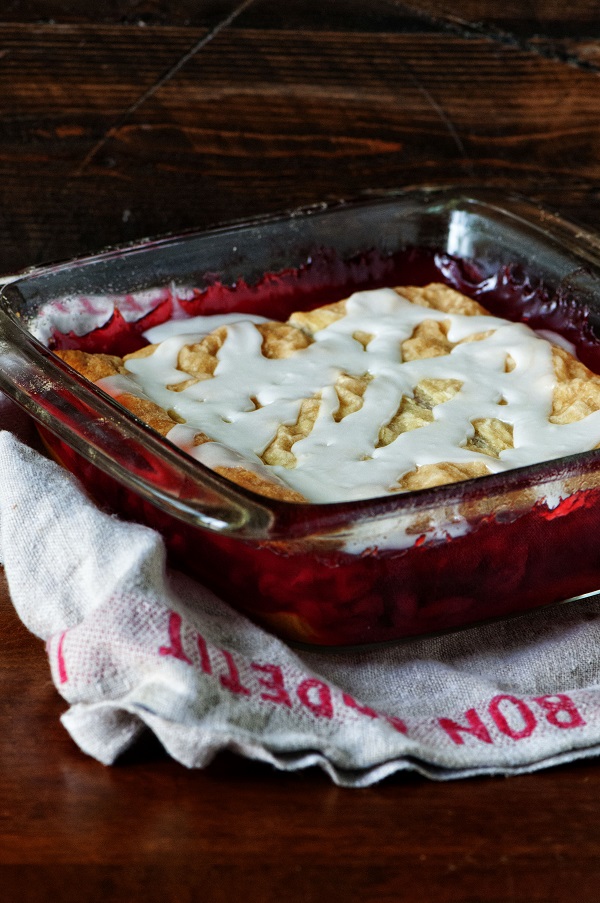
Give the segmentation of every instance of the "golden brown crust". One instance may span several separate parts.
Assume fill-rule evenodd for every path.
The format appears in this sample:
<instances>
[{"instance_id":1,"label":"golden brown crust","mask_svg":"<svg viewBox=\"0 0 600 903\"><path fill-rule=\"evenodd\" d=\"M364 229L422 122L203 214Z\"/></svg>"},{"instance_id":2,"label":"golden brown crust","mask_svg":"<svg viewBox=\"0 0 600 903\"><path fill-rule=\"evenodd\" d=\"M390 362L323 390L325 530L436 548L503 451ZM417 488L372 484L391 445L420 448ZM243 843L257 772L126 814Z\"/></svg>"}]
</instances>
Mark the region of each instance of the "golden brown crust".
<instances>
[{"instance_id":1,"label":"golden brown crust","mask_svg":"<svg viewBox=\"0 0 600 903\"><path fill-rule=\"evenodd\" d=\"M70 349L54 351L57 356L91 382L96 382L106 377L127 372L120 357L104 354L93 354Z\"/></svg>"},{"instance_id":2,"label":"golden brown crust","mask_svg":"<svg viewBox=\"0 0 600 903\"><path fill-rule=\"evenodd\" d=\"M572 423L583 419L592 413L600 409L600 377L562 348L553 345L552 352L552 360L557 382L553 395L553 405L549 420L554 423Z\"/></svg>"},{"instance_id":3,"label":"golden brown crust","mask_svg":"<svg viewBox=\"0 0 600 903\"><path fill-rule=\"evenodd\" d=\"M339 404L338 409L334 415L334 422L340 422L347 416L359 410L363 405L363 397L367 387L372 378L371 374L365 373L360 376L354 377L346 373L341 373L338 377L334 386Z\"/></svg>"},{"instance_id":4,"label":"golden brown crust","mask_svg":"<svg viewBox=\"0 0 600 903\"><path fill-rule=\"evenodd\" d=\"M258 494L279 500L298 503L307 502L306 498L296 491L264 477L254 472L241 467L214 467L216 472L237 484Z\"/></svg>"},{"instance_id":5,"label":"golden brown crust","mask_svg":"<svg viewBox=\"0 0 600 903\"><path fill-rule=\"evenodd\" d=\"M138 418L165 437L175 425L181 421L173 418L165 411L160 406L149 400L140 398L128 393L123 393L116 396L116 400Z\"/></svg>"},{"instance_id":6,"label":"golden brown crust","mask_svg":"<svg viewBox=\"0 0 600 903\"><path fill-rule=\"evenodd\" d=\"M449 484L487 475L491 473L484 463L472 462L460 464L444 462L421 466L403 476L398 483L399 490L411 491Z\"/></svg>"},{"instance_id":7,"label":"golden brown crust","mask_svg":"<svg viewBox=\"0 0 600 903\"><path fill-rule=\"evenodd\" d=\"M310 335L323 329L345 316L346 312L346 299L308 311L293 312L288 319L288 323Z\"/></svg>"},{"instance_id":8,"label":"golden brown crust","mask_svg":"<svg viewBox=\"0 0 600 903\"><path fill-rule=\"evenodd\" d=\"M261 352L265 357L273 359L284 359L289 357L298 350L302 350L312 343L312 338L300 329L288 323L282 323L273 321L255 326L263 338Z\"/></svg>"},{"instance_id":9,"label":"golden brown crust","mask_svg":"<svg viewBox=\"0 0 600 903\"><path fill-rule=\"evenodd\" d=\"M223 325L205 337L199 342L184 346L179 353L177 367L182 371L199 380L210 378L214 374L218 361L217 355L227 335L227 328Z\"/></svg>"},{"instance_id":10,"label":"golden brown crust","mask_svg":"<svg viewBox=\"0 0 600 903\"><path fill-rule=\"evenodd\" d=\"M447 313L471 316L488 314L488 311L477 302L441 283L431 283L424 287L406 286L396 287L395 291L400 295L415 304Z\"/></svg>"},{"instance_id":11,"label":"golden brown crust","mask_svg":"<svg viewBox=\"0 0 600 903\"><path fill-rule=\"evenodd\" d=\"M155 351L158 347L158 344L149 344L137 350L129 353L124 356L123 360L126 361L133 359L144 358L150 357Z\"/></svg>"},{"instance_id":12,"label":"golden brown crust","mask_svg":"<svg viewBox=\"0 0 600 903\"><path fill-rule=\"evenodd\" d=\"M450 325L449 321L425 320L416 326L410 338L405 340L401 345L402 361L409 361L449 355L455 345L447 338Z\"/></svg>"},{"instance_id":13,"label":"golden brown crust","mask_svg":"<svg viewBox=\"0 0 600 903\"><path fill-rule=\"evenodd\" d=\"M556 381L549 420L558 424L575 422L600 409L600 378L561 347L552 346L552 358ZM311 344L315 333L346 316L345 299L310 311L293 313L287 323L272 321L255 325L261 336L261 352L265 357L279 359L286 358ZM462 387L457 379L422 379L410 395L404 395L393 417L380 430L376 447L388 446L404 432L422 427L435 419L433 408L450 400ZM184 379L167 387L177 393L198 381L212 378L218 364L218 352L227 338L227 326L221 326L197 342L185 345L179 353L177 365ZM293 468L296 464L293 445L309 435L319 414L321 398L318 393L301 403L295 424L282 424L261 456L265 464ZM422 489L490 474L484 460L458 464L445 461L418 467L401 477L394 491ZM489 312L475 301L444 285L434 283L424 287L406 286L395 288L397 293L412 303L444 313L471 316L485 315ZM456 345L448 337L450 320L424 319L402 345L400 351L404 361L437 357L449 354ZM125 361L150 356L157 346L149 345L121 359L116 356L71 350L57 352L58 356L92 382L127 372ZM478 456L498 458L502 451L513 447L513 427L501 419L488 417L472 419L473 433L463 447ZM294 502L307 501L301 494L247 468L226 466L214 469L236 483L262 495ZM182 420L174 410L167 411L148 399L122 392L116 399L136 416L165 437ZM337 422L360 409L371 375L341 373L334 384L340 406L333 416ZM372 338L371 333L358 332L353 336L366 350ZM198 430L193 445L214 441ZM468 336L463 342L477 341L490 335L489 331ZM505 367L506 373L514 369L515 362L507 352Z\"/></svg>"},{"instance_id":14,"label":"golden brown crust","mask_svg":"<svg viewBox=\"0 0 600 903\"><path fill-rule=\"evenodd\" d=\"M469 450L480 454L484 454L499 458L501 451L514 447L513 438L513 426L497 418L476 418L471 421L474 431L473 436L469 438L464 447Z\"/></svg>"},{"instance_id":15,"label":"golden brown crust","mask_svg":"<svg viewBox=\"0 0 600 903\"><path fill-rule=\"evenodd\" d=\"M282 424L278 427L275 437L263 452L261 456L262 461L268 465L278 465L290 469L296 466L296 458L292 451L292 446L298 441L308 436L312 429L318 415L321 400L319 394L312 398L304 400L301 404L299 413L296 422L290 425Z\"/></svg>"},{"instance_id":16,"label":"golden brown crust","mask_svg":"<svg viewBox=\"0 0 600 903\"><path fill-rule=\"evenodd\" d=\"M433 408L449 400L460 391L462 384L458 379L424 379L419 382L415 388L412 397L404 395L394 416L380 430L376 447L380 448L391 444L403 433L425 426L434 421Z\"/></svg>"}]
</instances>

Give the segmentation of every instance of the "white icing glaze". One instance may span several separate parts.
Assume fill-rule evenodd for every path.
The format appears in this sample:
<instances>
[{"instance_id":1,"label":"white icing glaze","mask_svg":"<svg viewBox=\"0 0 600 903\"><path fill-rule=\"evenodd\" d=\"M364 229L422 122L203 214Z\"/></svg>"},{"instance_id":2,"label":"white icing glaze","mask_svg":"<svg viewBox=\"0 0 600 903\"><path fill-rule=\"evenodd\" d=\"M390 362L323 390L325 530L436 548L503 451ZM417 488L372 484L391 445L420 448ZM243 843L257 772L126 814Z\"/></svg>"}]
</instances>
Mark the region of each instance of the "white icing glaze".
<instances>
[{"instance_id":1,"label":"white icing glaze","mask_svg":"<svg viewBox=\"0 0 600 903\"><path fill-rule=\"evenodd\" d=\"M206 335L221 325L227 325L242 320L254 323L261 323L268 322L268 318L257 315L238 313L230 313L205 316L197 316L182 320L170 320L150 329L143 333L144 337L151 343L159 343L172 336L194 334Z\"/></svg>"},{"instance_id":2,"label":"white icing glaze","mask_svg":"<svg viewBox=\"0 0 600 903\"><path fill-rule=\"evenodd\" d=\"M285 359L266 359L261 353L262 337L249 318L228 320L227 338L219 352L215 375L177 393L165 387L189 378L175 367L180 349L213 329L216 322L194 317L195 333L182 333L180 320L164 331L167 337L151 356L127 361L131 377L109 377L98 384L113 396L125 391L151 399L167 410L174 410L186 423L169 432L169 438L189 451L192 432L198 429L217 441L212 449L198 445L193 454L212 466L231 466L230 448L264 474L265 466L259 457L272 440L280 423L295 424L302 400L321 393L319 414L310 434L292 446L297 465L292 469L275 466L266 469L314 502L328 502L381 496L394 489L402 475L420 466L445 461L457 463L483 462L493 473L593 448L600 440L600 411L572 424L553 424L548 421L555 383L550 344L524 325L493 317L450 314L412 304L390 289L356 293L346 301L346 315L315 334L315 342ZM393 418L403 395L411 396L416 385L423 379L458 379L463 387L453 398L433 408L434 422L404 433L387 446L375 448L381 428ZM401 362L400 346L424 319L450 323L448 338L452 343L493 329L487 338L455 346L449 355ZM463 447L474 431L471 421L477 418L497 418L512 425L514 446L495 458ZM360 409L337 422L333 419L339 404L334 385L340 373L371 376ZM366 348L352 337L356 331L374 335ZM514 359L515 369L505 373L506 353Z\"/></svg>"}]
</instances>

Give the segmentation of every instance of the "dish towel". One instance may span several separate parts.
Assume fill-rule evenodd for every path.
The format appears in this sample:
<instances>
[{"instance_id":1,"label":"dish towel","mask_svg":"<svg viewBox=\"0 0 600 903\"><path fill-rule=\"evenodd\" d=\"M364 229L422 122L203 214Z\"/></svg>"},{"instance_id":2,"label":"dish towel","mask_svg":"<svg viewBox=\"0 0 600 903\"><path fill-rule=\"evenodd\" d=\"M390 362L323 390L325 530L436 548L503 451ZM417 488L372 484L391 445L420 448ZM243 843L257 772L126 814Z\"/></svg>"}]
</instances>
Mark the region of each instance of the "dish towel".
<instances>
[{"instance_id":1,"label":"dish towel","mask_svg":"<svg viewBox=\"0 0 600 903\"><path fill-rule=\"evenodd\" d=\"M45 641L54 684L69 705L61 720L81 750L109 765L150 728L171 756L187 767L204 767L223 748L288 771L318 764L339 785L362 788L398 771L412 770L435 779L524 772L595 754L600 750L600 599L595 597L507 621L433 638L362 651L296 651L251 623L194 580L166 568L163 541L152 529L122 521L98 510L71 475L27 445L29 423L8 401L0 409L0 551L15 608L26 626Z\"/></svg>"}]
</instances>

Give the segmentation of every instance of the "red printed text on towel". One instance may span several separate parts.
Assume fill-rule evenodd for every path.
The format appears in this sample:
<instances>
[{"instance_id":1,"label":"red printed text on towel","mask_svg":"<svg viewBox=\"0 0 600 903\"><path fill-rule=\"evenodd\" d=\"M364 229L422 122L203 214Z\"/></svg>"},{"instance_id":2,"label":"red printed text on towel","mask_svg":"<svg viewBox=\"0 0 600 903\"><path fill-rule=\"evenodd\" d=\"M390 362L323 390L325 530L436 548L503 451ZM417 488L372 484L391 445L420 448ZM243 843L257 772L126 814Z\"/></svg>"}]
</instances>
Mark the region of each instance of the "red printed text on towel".
<instances>
[{"instance_id":1,"label":"red printed text on towel","mask_svg":"<svg viewBox=\"0 0 600 903\"><path fill-rule=\"evenodd\" d=\"M299 671L268 662L237 662L231 651L209 643L203 635L183 624L181 616L176 612L170 612L168 622L168 641L158 649L161 656L174 658L195 668L216 681L233 696L258 699L262 702L329 720L337 716L343 719L351 712L366 719L383 721L402 734L416 734L425 723L431 728L431 719L424 718L409 729L404 720L381 712L332 687L320 678L304 675ZM572 697L564 693L537 696L525 699L507 693L497 695L479 706L468 709L459 716L437 718L433 720L439 736L454 745L473 744L496 744L508 741L519 742L547 729L563 731L585 726L586 721Z\"/></svg>"},{"instance_id":2,"label":"red printed text on towel","mask_svg":"<svg viewBox=\"0 0 600 903\"><path fill-rule=\"evenodd\" d=\"M159 648L159 655L174 658L194 667L217 680L221 686L235 696L257 698L264 702L312 714L316 718L333 719L335 715L350 711L370 719L381 719L397 731L406 735L406 725L402 719L384 714L355 700L351 695L334 690L327 682L315 677L304 677L298 672L286 671L278 664L252 661L245 669L244 677L240 673L240 667L230 651L209 643L201 633L184 628L181 615L170 611L168 625L168 642Z\"/></svg>"}]
</instances>

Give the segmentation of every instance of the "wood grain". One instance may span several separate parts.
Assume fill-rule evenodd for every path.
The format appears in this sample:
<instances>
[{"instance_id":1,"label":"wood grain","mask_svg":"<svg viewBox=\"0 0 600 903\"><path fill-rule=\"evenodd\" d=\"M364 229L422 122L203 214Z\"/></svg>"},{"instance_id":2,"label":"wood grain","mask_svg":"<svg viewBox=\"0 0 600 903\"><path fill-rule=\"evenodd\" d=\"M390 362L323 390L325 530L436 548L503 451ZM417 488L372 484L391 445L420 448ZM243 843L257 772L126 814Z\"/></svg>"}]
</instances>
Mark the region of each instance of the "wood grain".
<instances>
[{"instance_id":1,"label":"wood grain","mask_svg":"<svg viewBox=\"0 0 600 903\"><path fill-rule=\"evenodd\" d=\"M367 188L387 188L422 182L484 183L519 191L589 225L594 225L600 167L598 74L482 37L450 37L445 33L416 33L247 28L242 21L217 33L176 73L164 79L190 49L210 36L207 28L173 26L93 25L0 25L0 223L0 270L13 271L27 265L71 256L146 235L179 230L331 198L355 196ZM593 59L597 44L589 40L584 54Z\"/></svg>"},{"instance_id":2,"label":"wood grain","mask_svg":"<svg viewBox=\"0 0 600 903\"><path fill-rule=\"evenodd\" d=\"M0 13L0 270L4 272L142 237L361 192L422 182L484 183L522 192L589 226L596 226L600 184L600 19L598 3L588 0L572 3L475 0L359 3L257 0L244 6L228 0L117 0L93 5L77 0L11 0ZM508 780L494 778L436 784L413 776L397 776L368 791L339 790L318 770L286 775L224 753L206 771L190 772L170 761L150 737L114 768L105 768L78 751L58 721L65 705L51 684L43 645L20 625L5 586L0 586L0 865L2 899L18 901L229 901L456 901L597 902L600 867L597 807L600 773L595 761Z\"/></svg>"}]
</instances>

